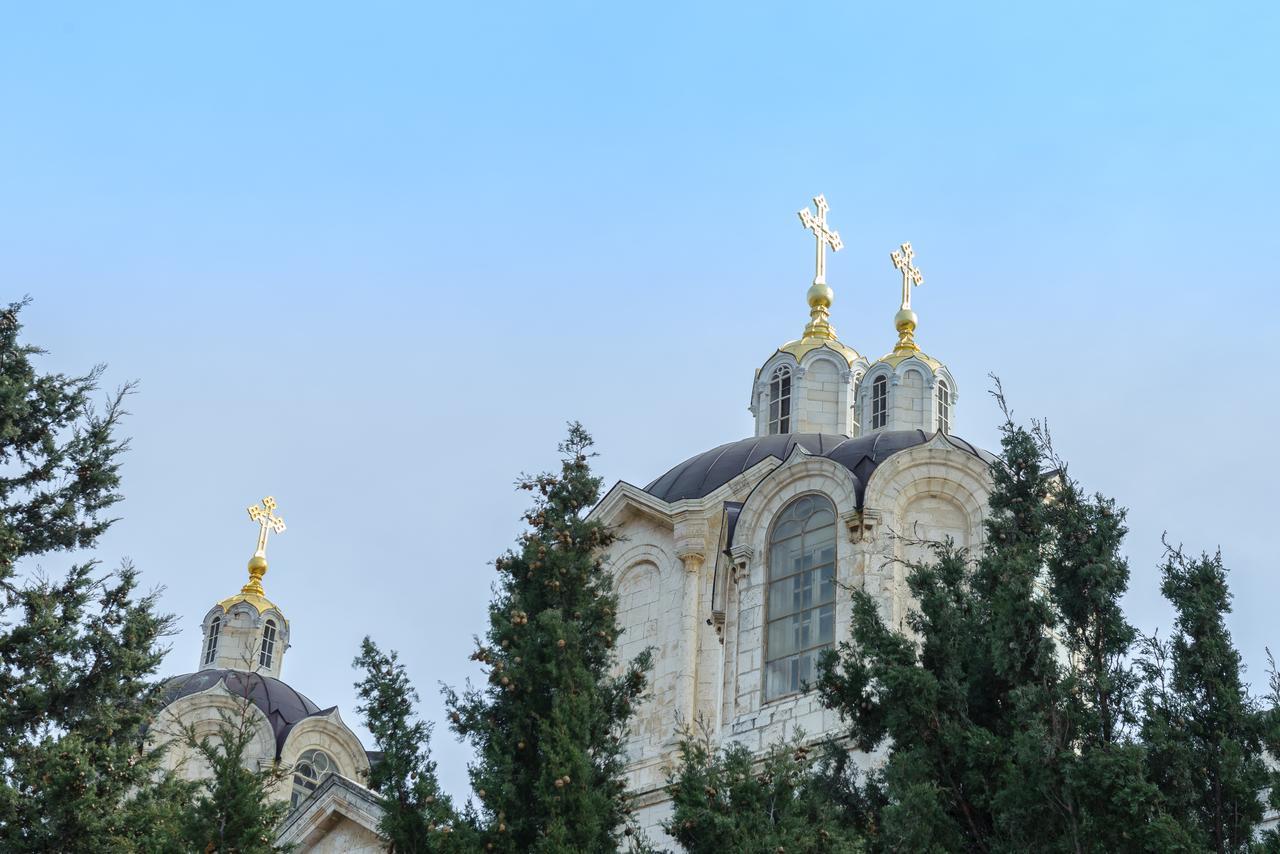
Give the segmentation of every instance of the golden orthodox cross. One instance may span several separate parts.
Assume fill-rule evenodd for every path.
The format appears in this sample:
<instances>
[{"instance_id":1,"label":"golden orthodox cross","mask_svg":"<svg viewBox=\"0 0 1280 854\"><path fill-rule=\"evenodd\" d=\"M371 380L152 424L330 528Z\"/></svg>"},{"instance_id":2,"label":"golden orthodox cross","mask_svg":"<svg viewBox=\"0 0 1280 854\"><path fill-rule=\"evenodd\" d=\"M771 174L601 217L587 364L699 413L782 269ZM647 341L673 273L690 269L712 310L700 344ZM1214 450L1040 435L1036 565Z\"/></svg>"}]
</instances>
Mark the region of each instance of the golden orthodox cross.
<instances>
[{"instance_id":1,"label":"golden orthodox cross","mask_svg":"<svg viewBox=\"0 0 1280 854\"><path fill-rule=\"evenodd\" d=\"M803 226L814 233L816 240L816 269L814 284L825 284L825 257L824 250L828 245L834 253L844 247L838 232L827 227L827 214L829 207L825 197L821 194L813 199L818 212L815 217L807 207L798 212Z\"/></svg>"},{"instance_id":2,"label":"golden orthodox cross","mask_svg":"<svg viewBox=\"0 0 1280 854\"><path fill-rule=\"evenodd\" d=\"M910 310L911 285L920 286L923 282L921 271L911 264L914 256L914 250L909 242L903 242L900 250L896 250L891 253L891 259L896 269L902 272L903 280L902 310Z\"/></svg>"},{"instance_id":3,"label":"golden orthodox cross","mask_svg":"<svg viewBox=\"0 0 1280 854\"><path fill-rule=\"evenodd\" d=\"M275 515L277 504L273 497L268 496L259 503L249 507L248 512L251 519L260 525L260 530L257 548L255 555L265 558L265 552L269 531L273 530L278 534L284 533L286 529L284 520Z\"/></svg>"}]
</instances>

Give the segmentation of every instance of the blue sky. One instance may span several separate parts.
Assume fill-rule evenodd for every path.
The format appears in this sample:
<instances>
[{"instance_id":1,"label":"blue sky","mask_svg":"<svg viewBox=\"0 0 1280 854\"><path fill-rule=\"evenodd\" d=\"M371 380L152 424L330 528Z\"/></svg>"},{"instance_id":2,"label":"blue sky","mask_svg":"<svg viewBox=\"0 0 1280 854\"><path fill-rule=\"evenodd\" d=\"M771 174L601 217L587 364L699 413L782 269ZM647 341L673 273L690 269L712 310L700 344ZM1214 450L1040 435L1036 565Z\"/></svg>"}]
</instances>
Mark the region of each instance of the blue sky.
<instances>
[{"instance_id":1,"label":"blue sky","mask_svg":"<svg viewBox=\"0 0 1280 854\"><path fill-rule=\"evenodd\" d=\"M1157 591L1161 532L1197 551L1222 546L1236 596L1231 628L1259 685L1280 592L1274 557L1278 325L1279 129L1276 4L545 4L12 4L0 6L0 271L8 300L31 294L26 332L63 371L105 360L110 384L137 378L122 518L97 552L108 564L129 555L181 621L166 673L195 668L201 615L242 583L256 535L243 507L274 493L290 530L272 544L266 588L293 622L285 678L354 724L351 660L364 633L404 653L430 718L441 718L437 681L458 684L470 673L471 634L482 631L494 557L513 540L524 499L510 488L517 473L552 466L566 419L580 418L597 438L603 476L643 484L695 452L751 433L746 406L753 369L803 326L813 247L794 213L822 191L846 248L828 262L840 337L873 358L891 348L899 282L887 252L912 240L926 284L913 295L922 347L949 365L959 384L957 433L990 448L997 444L987 373L1001 375L1018 415L1047 418L1077 477L1131 507L1132 617L1145 630L1170 623ZM464 792L466 751L440 726L434 742L446 786Z\"/></svg>"}]
</instances>

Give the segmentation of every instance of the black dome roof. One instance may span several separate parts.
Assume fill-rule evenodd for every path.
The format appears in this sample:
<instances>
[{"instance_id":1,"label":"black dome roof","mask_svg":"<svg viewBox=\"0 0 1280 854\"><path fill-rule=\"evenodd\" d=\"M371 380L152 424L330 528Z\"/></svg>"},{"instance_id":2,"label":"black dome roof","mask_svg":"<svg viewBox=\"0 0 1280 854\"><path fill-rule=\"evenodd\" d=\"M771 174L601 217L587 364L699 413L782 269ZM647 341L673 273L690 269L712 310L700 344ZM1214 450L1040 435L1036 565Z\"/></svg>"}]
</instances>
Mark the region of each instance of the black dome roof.
<instances>
[{"instance_id":1,"label":"black dome roof","mask_svg":"<svg viewBox=\"0 0 1280 854\"><path fill-rule=\"evenodd\" d=\"M645 491L666 502L703 497L768 457L785 460L798 444L811 454L828 458L848 469L855 476L858 504L861 508L868 479L876 467L894 453L923 444L931 439L933 435L918 430L884 431L856 438L830 434L802 433L778 434L744 439L723 445L700 454L678 465L645 487ZM947 435L946 439L954 446L988 463L995 459L992 455L955 436Z\"/></svg>"},{"instance_id":2,"label":"black dome roof","mask_svg":"<svg viewBox=\"0 0 1280 854\"><path fill-rule=\"evenodd\" d=\"M163 704L167 705L182 697L202 692L221 682L233 696L246 698L261 710L271 724L276 740L277 759L290 730L304 718L333 711L334 707L322 710L314 702L279 679L245 671L211 668L166 679L162 686Z\"/></svg>"}]
</instances>

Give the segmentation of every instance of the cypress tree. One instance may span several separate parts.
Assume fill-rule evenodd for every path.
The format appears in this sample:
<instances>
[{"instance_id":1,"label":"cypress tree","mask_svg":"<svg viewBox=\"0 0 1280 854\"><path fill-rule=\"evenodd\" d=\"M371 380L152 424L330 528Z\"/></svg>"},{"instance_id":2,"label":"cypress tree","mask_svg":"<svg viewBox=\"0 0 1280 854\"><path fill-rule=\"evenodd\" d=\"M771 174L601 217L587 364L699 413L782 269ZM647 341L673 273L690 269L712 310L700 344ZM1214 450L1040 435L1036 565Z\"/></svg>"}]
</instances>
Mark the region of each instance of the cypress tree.
<instances>
[{"instance_id":1,"label":"cypress tree","mask_svg":"<svg viewBox=\"0 0 1280 854\"><path fill-rule=\"evenodd\" d=\"M853 592L852 637L823 661L819 684L825 703L841 712L859 749L890 748L883 772L885 802L869 838L885 850L942 851L1132 851L1187 850L1188 841L1146 771L1142 746L1135 741L1135 706L1140 679L1125 665L1136 637L1119 608L1129 572L1118 550L1124 534L1123 512L1102 497L1086 498L1053 457L1046 432L1016 426L1006 412L1001 457L991 468L993 484L982 550L976 561L950 543L932 544L932 559L910 566L907 581L915 602L904 634L884 624L875 601L861 589Z\"/></svg>"},{"instance_id":2,"label":"cypress tree","mask_svg":"<svg viewBox=\"0 0 1280 854\"><path fill-rule=\"evenodd\" d=\"M352 664L365 674L355 686L361 703L358 707L382 757L370 770L369 786L379 794L384 811L379 830L388 841L391 854L418 854L465 850L463 829L454 813L450 799L440 788L429 750L431 725L415 717L414 708L418 696L395 652L384 653L367 636L363 641L360 654Z\"/></svg>"},{"instance_id":3,"label":"cypress tree","mask_svg":"<svg viewBox=\"0 0 1280 854\"><path fill-rule=\"evenodd\" d=\"M1175 812L1183 816L1200 849L1223 853L1251 850L1255 826L1263 816L1262 794L1273 780L1266 767L1262 752L1275 711L1261 709L1241 679L1241 661L1224 620L1231 607L1226 571L1219 553L1189 559L1180 548L1167 545L1161 590L1176 610L1174 631L1168 642L1148 641L1147 661L1152 680L1145 697L1144 738L1147 744L1151 773Z\"/></svg>"},{"instance_id":4,"label":"cypress tree","mask_svg":"<svg viewBox=\"0 0 1280 854\"><path fill-rule=\"evenodd\" d=\"M707 736L686 732L681 741L680 765L670 776L673 815L663 828L690 854L720 854L726 850L746 854L851 854L864 850L859 817L847 804L834 796L831 768L822 768L823 753L804 746L802 733L787 743L775 744L761 759L743 745L734 743L717 750Z\"/></svg>"},{"instance_id":5,"label":"cypress tree","mask_svg":"<svg viewBox=\"0 0 1280 854\"><path fill-rule=\"evenodd\" d=\"M274 843L276 827L289 811L289 801L275 799L276 790L285 782L285 774L276 763L261 769L251 768L247 755L256 739L258 723L257 716L247 697L237 698L236 713L223 711L215 734L200 736L189 726L182 729L183 740L194 756L206 765L211 774L197 783L197 794L183 821L184 850L224 854L274 854L291 849Z\"/></svg>"},{"instance_id":6,"label":"cypress tree","mask_svg":"<svg viewBox=\"0 0 1280 854\"><path fill-rule=\"evenodd\" d=\"M75 565L62 579L19 577L22 562L43 555L92 548L113 520L106 514L121 499L119 465L128 442L119 435L128 385L109 397L101 410L93 406L103 367L75 376L40 372L35 363L43 351L19 340L23 302L0 309L0 699L0 851L134 851L134 833L144 821L158 827L175 814L168 800L180 787L153 787L159 752L143 750L144 730L159 701L153 676L164 652L159 641L170 631L171 619L157 613L155 595L138 595L138 573L126 563L116 573L101 573L95 561Z\"/></svg>"},{"instance_id":7,"label":"cypress tree","mask_svg":"<svg viewBox=\"0 0 1280 854\"><path fill-rule=\"evenodd\" d=\"M1142 676L1131 664L1138 633L1125 617L1119 601L1128 587L1129 569L1121 551L1126 511L1102 495L1087 496L1061 465L1059 482L1048 505L1053 541L1046 560L1049 592L1058 616L1055 634L1068 665L1063 671L1055 717L1061 724L1053 759L1059 768L1063 826L1075 850L1193 850L1191 837L1173 816L1145 766L1145 748L1138 737Z\"/></svg>"},{"instance_id":8,"label":"cypress tree","mask_svg":"<svg viewBox=\"0 0 1280 854\"><path fill-rule=\"evenodd\" d=\"M559 473L522 477L517 486L534 494L534 504L524 517L530 527L520 538L518 547L495 560L498 579L489 610L489 626L473 657L487 669L487 685L446 694L452 728L475 746L479 757L471 769L472 787L479 801L478 830L481 849L505 852L606 852L618 849L632 835L624 789L622 740L636 701L644 687L650 655L618 665L615 648L619 633L611 581L603 567L604 551L616 538L601 522L583 517L599 498L600 480L589 470L590 436L575 422L561 447L562 463Z\"/></svg>"}]
</instances>

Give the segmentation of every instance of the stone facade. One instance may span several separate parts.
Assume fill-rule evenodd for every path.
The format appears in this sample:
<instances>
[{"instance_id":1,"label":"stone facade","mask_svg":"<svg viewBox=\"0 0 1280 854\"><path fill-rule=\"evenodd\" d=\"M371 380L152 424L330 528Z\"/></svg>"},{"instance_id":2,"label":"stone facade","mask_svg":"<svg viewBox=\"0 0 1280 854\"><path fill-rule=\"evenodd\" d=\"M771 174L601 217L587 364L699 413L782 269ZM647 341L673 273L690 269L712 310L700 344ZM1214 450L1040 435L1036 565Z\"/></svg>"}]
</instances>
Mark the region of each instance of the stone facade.
<instances>
[{"instance_id":1,"label":"stone facade","mask_svg":"<svg viewBox=\"0 0 1280 854\"><path fill-rule=\"evenodd\" d=\"M192 782L208 778L211 770L201 756L189 747L189 738L216 738L224 725L247 726L253 737L244 762L249 769L277 768L283 777L271 792L272 799L294 805L279 832L278 841L296 845L299 852L370 852L387 850L376 829L381 813L375 796L356 781L366 781L371 763L363 746L335 708L322 709L279 679L285 652L289 649L289 624L282 611L250 583L240 593L218 603L203 618L198 671L166 681L166 702L150 731L152 745L165 745L164 768Z\"/></svg>"},{"instance_id":2,"label":"stone facade","mask_svg":"<svg viewBox=\"0 0 1280 854\"><path fill-rule=\"evenodd\" d=\"M304 804L290 814L282 824L276 839L277 844L297 846L295 850L316 854L380 854L388 850L386 842L376 831L383 812L375 794L344 776L330 775Z\"/></svg>"},{"instance_id":3,"label":"stone facade","mask_svg":"<svg viewBox=\"0 0 1280 854\"><path fill-rule=\"evenodd\" d=\"M972 550L980 545L990 487L990 456L952 437L957 385L945 366L908 344L872 364L829 332L815 335L807 327L806 337L782 346L756 371L750 404L757 439L733 443L693 459L643 489L620 481L592 513L619 531L622 543L608 561L619 598L620 656L625 662L647 647L655 649L650 695L638 710L627 745L629 782L642 826L655 842L671 844L659 827L671 811L665 781L677 758L679 728L696 721L720 743L739 742L758 752L801 731L814 741L840 728L838 718L805 689L766 695L771 537L775 522L794 502L809 495L829 501L835 512L834 578L836 591L852 586L872 592L887 619L902 626L910 606L903 563L922 557L928 542L950 538ZM835 593L833 643L847 636L851 615L849 599ZM877 379L883 384L879 403L872 394Z\"/></svg>"},{"instance_id":4,"label":"stone facade","mask_svg":"<svg viewBox=\"0 0 1280 854\"><path fill-rule=\"evenodd\" d=\"M764 697L769 539L772 522L795 499L812 494L829 498L837 512L836 569L837 583L872 591L887 617L900 625L909 607L903 562L918 556L926 541L950 536L970 548L979 545L990 486L987 462L941 433L930 440L894 454L875 468L864 486L844 465L798 447L785 459L767 458L701 497L668 503L631 484L618 483L593 513L620 531L624 545L609 560L619 598L619 620L624 630L619 653L625 661L648 646L656 650L651 696L640 708L628 743L630 780L642 823L654 839L664 839L657 825L667 816L666 776L676 758L679 726L698 719L722 743L739 742L759 751L802 730L814 739L839 728L835 714L822 708L812 692L799 692L768 701ZM848 597L836 597L834 638L847 636L850 618ZM726 505L740 505L730 542Z\"/></svg>"}]
</instances>

